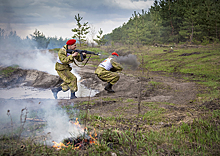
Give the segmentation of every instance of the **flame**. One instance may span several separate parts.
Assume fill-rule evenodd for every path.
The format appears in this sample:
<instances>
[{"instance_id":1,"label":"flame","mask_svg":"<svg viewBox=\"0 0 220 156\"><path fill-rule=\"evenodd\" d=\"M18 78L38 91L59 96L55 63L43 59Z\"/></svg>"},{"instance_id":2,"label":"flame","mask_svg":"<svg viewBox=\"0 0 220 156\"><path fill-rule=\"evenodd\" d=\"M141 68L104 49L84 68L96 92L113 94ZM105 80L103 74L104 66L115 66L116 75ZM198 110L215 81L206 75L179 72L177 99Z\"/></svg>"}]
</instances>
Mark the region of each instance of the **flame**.
<instances>
[{"instance_id":1,"label":"flame","mask_svg":"<svg viewBox=\"0 0 220 156\"><path fill-rule=\"evenodd\" d=\"M59 143L58 143L54 141L51 141L55 144L52 146L57 149L62 149L64 147L69 147L67 146L61 142Z\"/></svg>"},{"instance_id":2,"label":"flame","mask_svg":"<svg viewBox=\"0 0 220 156\"><path fill-rule=\"evenodd\" d=\"M80 125L78 119L77 117L74 124L79 126L80 127L82 126Z\"/></svg>"},{"instance_id":3,"label":"flame","mask_svg":"<svg viewBox=\"0 0 220 156\"><path fill-rule=\"evenodd\" d=\"M90 135L89 136L91 137L90 144L94 144L93 143L96 145L99 145L96 139L97 138L97 134L95 128L94 129L94 133L95 131L94 135L96 136L93 137L90 131Z\"/></svg>"},{"instance_id":4,"label":"flame","mask_svg":"<svg viewBox=\"0 0 220 156\"><path fill-rule=\"evenodd\" d=\"M79 128L83 130L83 129L79 123L78 118L76 118L75 122L71 121L69 122L75 125Z\"/></svg>"},{"instance_id":5,"label":"flame","mask_svg":"<svg viewBox=\"0 0 220 156\"><path fill-rule=\"evenodd\" d=\"M89 143L90 145L92 144L99 145L96 139L97 139L97 134L95 128L94 129L94 138L91 133L90 131L90 139L84 139L80 142L74 145L73 146L71 142L66 143L66 145L63 143L62 142L58 143L54 141L52 142L54 143L53 147L57 149L61 149L65 150L63 149L70 146L75 147L71 149L77 150L75 149L80 149L84 147L84 143ZM71 121L70 122L75 125L80 129L83 131L87 131L87 127L86 127L83 129L79 123L78 118L76 118L75 122Z\"/></svg>"}]
</instances>

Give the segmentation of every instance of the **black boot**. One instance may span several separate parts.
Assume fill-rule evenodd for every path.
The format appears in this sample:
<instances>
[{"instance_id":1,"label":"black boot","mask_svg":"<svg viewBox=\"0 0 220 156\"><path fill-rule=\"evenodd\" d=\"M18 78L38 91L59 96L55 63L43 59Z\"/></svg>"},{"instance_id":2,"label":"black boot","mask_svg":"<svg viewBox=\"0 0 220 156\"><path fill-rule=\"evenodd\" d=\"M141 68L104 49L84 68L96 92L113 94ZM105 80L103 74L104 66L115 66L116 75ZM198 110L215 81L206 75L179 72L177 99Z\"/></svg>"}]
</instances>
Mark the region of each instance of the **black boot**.
<instances>
[{"instance_id":1,"label":"black boot","mask_svg":"<svg viewBox=\"0 0 220 156\"><path fill-rule=\"evenodd\" d=\"M62 89L61 85L60 87L58 87L51 89L52 92L55 99L57 99L57 96L58 92L62 90Z\"/></svg>"},{"instance_id":2,"label":"black boot","mask_svg":"<svg viewBox=\"0 0 220 156\"><path fill-rule=\"evenodd\" d=\"M104 89L107 91L109 92L107 93L115 93L114 89L113 91L112 88L112 84L110 83L108 83L105 87Z\"/></svg>"},{"instance_id":3,"label":"black boot","mask_svg":"<svg viewBox=\"0 0 220 156\"><path fill-rule=\"evenodd\" d=\"M75 92L71 92L71 96L70 99L74 99L77 98L75 94Z\"/></svg>"}]
</instances>

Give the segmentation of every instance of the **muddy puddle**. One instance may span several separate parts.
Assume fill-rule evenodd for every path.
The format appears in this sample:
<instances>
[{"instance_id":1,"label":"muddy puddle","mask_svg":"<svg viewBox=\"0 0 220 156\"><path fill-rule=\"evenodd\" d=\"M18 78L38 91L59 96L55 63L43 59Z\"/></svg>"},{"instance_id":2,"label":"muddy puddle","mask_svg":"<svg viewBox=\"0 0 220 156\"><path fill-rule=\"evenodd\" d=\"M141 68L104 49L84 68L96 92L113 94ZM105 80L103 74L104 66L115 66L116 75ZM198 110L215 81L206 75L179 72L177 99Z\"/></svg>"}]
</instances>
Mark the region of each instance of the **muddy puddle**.
<instances>
[{"instance_id":1,"label":"muddy puddle","mask_svg":"<svg viewBox=\"0 0 220 156\"><path fill-rule=\"evenodd\" d=\"M6 88L0 88L0 98L7 99L26 99L33 98L50 99L54 99L52 92L50 89L42 89L31 87L22 86L20 87L4 89ZM77 86L79 87L79 91L76 92L76 96L79 97L86 97L90 96L91 97L95 96L98 92L97 90L91 90L80 84ZM61 91L58 94L58 99L70 99L70 91L65 92Z\"/></svg>"},{"instance_id":2,"label":"muddy puddle","mask_svg":"<svg viewBox=\"0 0 220 156\"><path fill-rule=\"evenodd\" d=\"M30 70L28 75L24 81L19 84L17 84L14 86L9 86L6 88L0 88L0 98L7 99L28 99L33 98L50 99L54 99L52 92L50 88L52 88L49 84L49 83L53 84L53 80L56 75L52 74L51 76L49 73L44 75L40 77L42 78L38 80L39 76L43 72L39 71L32 71ZM77 77L78 83L77 82L78 87L78 91L76 92L76 96L79 97L92 97L96 95L100 91L96 90L87 88L86 86L82 84L81 76L74 70L72 70L72 73ZM66 92L60 91L58 94L58 99L70 99L70 90ZM32 84L27 86L28 83L30 83L30 79L33 83ZM46 88L42 88L46 86L48 87ZM35 85L39 87L34 87Z\"/></svg>"}]
</instances>

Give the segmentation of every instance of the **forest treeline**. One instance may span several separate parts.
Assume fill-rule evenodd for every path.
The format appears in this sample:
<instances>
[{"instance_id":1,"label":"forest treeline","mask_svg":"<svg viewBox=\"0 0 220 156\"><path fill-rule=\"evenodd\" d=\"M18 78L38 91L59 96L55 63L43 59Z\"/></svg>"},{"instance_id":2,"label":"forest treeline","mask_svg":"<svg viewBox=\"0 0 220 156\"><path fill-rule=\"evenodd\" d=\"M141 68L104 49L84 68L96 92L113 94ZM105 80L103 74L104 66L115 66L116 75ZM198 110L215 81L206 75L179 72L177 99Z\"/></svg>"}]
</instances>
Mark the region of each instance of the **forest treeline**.
<instances>
[{"instance_id":1,"label":"forest treeline","mask_svg":"<svg viewBox=\"0 0 220 156\"><path fill-rule=\"evenodd\" d=\"M102 45L118 43L133 45L143 45L166 44L201 44L218 43L220 40L220 0L155 0L154 3L148 11L142 10L141 13L134 11L128 22L119 27L114 29L111 33L104 35L101 27L97 39L93 39L98 45ZM10 42L16 43L18 47L22 46L33 45L39 49L50 49L62 47L68 39L67 38L47 37L41 32L37 30L32 34L24 39L17 36L16 31L12 31L6 34L4 29L0 29L0 45L3 47ZM76 37L78 41L83 43L88 44L87 40L83 40L84 36L91 31L89 26L87 27L88 22L81 24L82 17L78 14L75 18L77 22L77 28L71 29L75 34L72 38ZM84 30L85 32L81 34Z\"/></svg>"},{"instance_id":2,"label":"forest treeline","mask_svg":"<svg viewBox=\"0 0 220 156\"><path fill-rule=\"evenodd\" d=\"M158 44L182 43L193 44L207 44L217 42L219 42L220 38L220 0L155 0L154 3L148 11L144 11L143 9L141 13L134 12L128 22L119 27L115 29L111 33L104 36L109 42L127 44L147 45Z\"/></svg>"},{"instance_id":3,"label":"forest treeline","mask_svg":"<svg viewBox=\"0 0 220 156\"><path fill-rule=\"evenodd\" d=\"M14 46L12 47L17 49L26 47L27 48L33 48L35 47L39 49L47 49L60 48L64 45L66 44L67 38L63 39L62 37L58 38L56 36L54 37L47 37L41 32L36 29L33 33L34 34L30 34L31 37L28 37L28 36L24 39L23 39L17 35L16 31L11 31L8 33L6 33L6 31L4 29L0 28L0 43L1 49L6 49L10 48L6 46L10 45L9 46L13 45Z\"/></svg>"}]
</instances>

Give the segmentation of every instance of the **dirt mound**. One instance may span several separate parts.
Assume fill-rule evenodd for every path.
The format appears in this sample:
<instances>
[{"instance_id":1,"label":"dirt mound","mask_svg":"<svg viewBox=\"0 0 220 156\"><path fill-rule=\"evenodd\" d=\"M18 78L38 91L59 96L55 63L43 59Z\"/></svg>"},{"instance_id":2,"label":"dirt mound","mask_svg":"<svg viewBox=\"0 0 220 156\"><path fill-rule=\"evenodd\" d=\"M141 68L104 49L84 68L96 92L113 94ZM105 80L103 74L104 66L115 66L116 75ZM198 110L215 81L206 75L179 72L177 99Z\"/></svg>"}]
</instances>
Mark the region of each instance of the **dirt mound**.
<instances>
[{"instance_id":1,"label":"dirt mound","mask_svg":"<svg viewBox=\"0 0 220 156\"><path fill-rule=\"evenodd\" d=\"M19 86L19 85L36 87L37 88L51 88L60 84L62 81L59 77L59 76L52 75L45 72L40 71L36 70L28 70L17 68L12 70L14 71L13 72L6 74L1 74L0 79L0 88L15 87ZM4 70L7 71L9 67L7 67L5 68L0 70Z\"/></svg>"}]
</instances>

